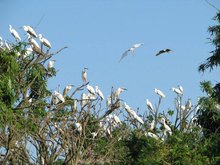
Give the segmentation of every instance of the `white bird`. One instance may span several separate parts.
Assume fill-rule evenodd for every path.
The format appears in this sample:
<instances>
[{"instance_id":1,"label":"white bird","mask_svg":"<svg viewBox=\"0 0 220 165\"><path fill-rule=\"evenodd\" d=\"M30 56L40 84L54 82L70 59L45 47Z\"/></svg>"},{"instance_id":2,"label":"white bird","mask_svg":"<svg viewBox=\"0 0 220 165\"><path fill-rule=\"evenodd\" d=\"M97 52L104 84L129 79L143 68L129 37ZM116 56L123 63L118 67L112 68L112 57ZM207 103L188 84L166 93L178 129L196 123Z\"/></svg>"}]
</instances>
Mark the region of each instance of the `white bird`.
<instances>
[{"instance_id":1,"label":"white bird","mask_svg":"<svg viewBox=\"0 0 220 165\"><path fill-rule=\"evenodd\" d=\"M8 44L6 40L5 42L5 46L8 51L12 50L11 49L11 45L9 43Z\"/></svg>"},{"instance_id":2,"label":"white bird","mask_svg":"<svg viewBox=\"0 0 220 165\"><path fill-rule=\"evenodd\" d=\"M142 124L144 124L144 121L137 115L135 111L133 111L125 102L124 104L125 110L139 122Z\"/></svg>"},{"instance_id":3,"label":"white bird","mask_svg":"<svg viewBox=\"0 0 220 165\"><path fill-rule=\"evenodd\" d=\"M82 80L84 84L87 82L87 72L88 68L84 68L82 72L82 73L81 77L82 75Z\"/></svg>"},{"instance_id":4,"label":"white bird","mask_svg":"<svg viewBox=\"0 0 220 165\"><path fill-rule=\"evenodd\" d=\"M58 99L58 102L56 104L61 102L62 103L66 102L65 101L65 99L62 94L56 91L55 90L52 96L52 98L54 97ZM54 99L52 99L52 100L53 100Z\"/></svg>"},{"instance_id":5,"label":"white bird","mask_svg":"<svg viewBox=\"0 0 220 165\"><path fill-rule=\"evenodd\" d=\"M81 107L83 107L87 104L88 100L88 98L86 94L84 93L82 93L81 98Z\"/></svg>"},{"instance_id":6,"label":"white bird","mask_svg":"<svg viewBox=\"0 0 220 165\"><path fill-rule=\"evenodd\" d=\"M11 34L12 34L15 39L21 41L21 39L19 35L15 29L14 30L10 24L9 26L9 30Z\"/></svg>"},{"instance_id":7,"label":"white bird","mask_svg":"<svg viewBox=\"0 0 220 165\"><path fill-rule=\"evenodd\" d=\"M97 94L101 99L102 100L104 100L104 96L102 92L97 85L96 87L95 85L95 91Z\"/></svg>"},{"instance_id":8,"label":"white bird","mask_svg":"<svg viewBox=\"0 0 220 165\"><path fill-rule=\"evenodd\" d=\"M151 102L147 99L146 98L146 103L149 110L153 111L153 107Z\"/></svg>"},{"instance_id":9,"label":"white bird","mask_svg":"<svg viewBox=\"0 0 220 165\"><path fill-rule=\"evenodd\" d=\"M91 133L93 140L98 134L98 132L93 132Z\"/></svg>"},{"instance_id":10,"label":"white bird","mask_svg":"<svg viewBox=\"0 0 220 165\"><path fill-rule=\"evenodd\" d=\"M173 86L172 91L174 92L178 95L183 95L183 94L179 88L174 88Z\"/></svg>"},{"instance_id":11,"label":"white bird","mask_svg":"<svg viewBox=\"0 0 220 165\"><path fill-rule=\"evenodd\" d=\"M78 132L81 132L82 131L82 127L80 123L76 122L75 124L74 122L74 128L76 128Z\"/></svg>"},{"instance_id":12,"label":"white bird","mask_svg":"<svg viewBox=\"0 0 220 165\"><path fill-rule=\"evenodd\" d=\"M32 36L36 38L38 37L36 33L31 26L26 26L24 25L23 27L24 31L25 31L31 35Z\"/></svg>"},{"instance_id":13,"label":"white bird","mask_svg":"<svg viewBox=\"0 0 220 165\"><path fill-rule=\"evenodd\" d=\"M121 87L119 87L113 94L115 100L118 99L119 95L124 91L128 89Z\"/></svg>"},{"instance_id":14,"label":"white bird","mask_svg":"<svg viewBox=\"0 0 220 165\"><path fill-rule=\"evenodd\" d=\"M183 91L184 91L182 86L180 85L178 85L179 90L183 93Z\"/></svg>"},{"instance_id":15,"label":"white bird","mask_svg":"<svg viewBox=\"0 0 220 165\"><path fill-rule=\"evenodd\" d=\"M63 97L66 97L68 92L69 92L74 85L72 83L71 85L67 85L63 91Z\"/></svg>"},{"instance_id":16,"label":"white bird","mask_svg":"<svg viewBox=\"0 0 220 165\"><path fill-rule=\"evenodd\" d=\"M87 89L91 94L95 95L95 91L93 87L89 85L87 85Z\"/></svg>"},{"instance_id":17,"label":"white bird","mask_svg":"<svg viewBox=\"0 0 220 165\"><path fill-rule=\"evenodd\" d=\"M188 99L186 103L185 108L187 110L191 109L192 105L191 103L191 99Z\"/></svg>"},{"instance_id":18,"label":"white bird","mask_svg":"<svg viewBox=\"0 0 220 165\"><path fill-rule=\"evenodd\" d=\"M155 120L152 120L151 124L150 122L149 125L149 130L153 130L155 126Z\"/></svg>"},{"instance_id":19,"label":"white bird","mask_svg":"<svg viewBox=\"0 0 220 165\"><path fill-rule=\"evenodd\" d=\"M110 108L112 103L111 102L111 96L108 96L106 100L106 104L107 108Z\"/></svg>"},{"instance_id":20,"label":"white bird","mask_svg":"<svg viewBox=\"0 0 220 165\"><path fill-rule=\"evenodd\" d=\"M47 69L49 69L54 67L54 64L56 60L51 60L48 62Z\"/></svg>"},{"instance_id":21,"label":"white bird","mask_svg":"<svg viewBox=\"0 0 220 165\"><path fill-rule=\"evenodd\" d=\"M164 118L161 118L161 121L164 126L165 130L165 134L167 131L171 136L172 134L171 128L166 124L166 123Z\"/></svg>"},{"instance_id":22,"label":"white bird","mask_svg":"<svg viewBox=\"0 0 220 165\"><path fill-rule=\"evenodd\" d=\"M39 39L43 45L44 45L49 48L51 48L51 45L49 41L45 38L43 38L42 34L39 34Z\"/></svg>"},{"instance_id":23,"label":"white bird","mask_svg":"<svg viewBox=\"0 0 220 165\"><path fill-rule=\"evenodd\" d=\"M33 49L34 48L40 49L40 47L38 43L33 39L29 33L28 34L27 33L28 39Z\"/></svg>"},{"instance_id":24,"label":"white bird","mask_svg":"<svg viewBox=\"0 0 220 165\"><path fill-rule=\"evenodd\" d=\"M119 61L119 62L124 58L131 52L132 53L134 53L135 49L136 49L143 45L145 43L138 43L136 44L135 44L130 48L123 53L120 60Z\"/></svg>"},{"instance_id":25,"label":"white bird","mask_svg":"<svg viewBox=\"0 0 220 165\"><path fill-rule=\"evenodd\" d=\"M29 55L33 53L33 49L31 47L27 47L29 48L26 48L25 52L24 57L25 58L29 56L31 56Z\"/></svg>"},{"instance_id":26,"label":"white bird","mask_svg":"<svg viewBox=\"0 0 220 165\"><path fill-rule=\"evenodd\" d=\"M121 121L117 115L113 114L113 118L114 120L117 124L121 124Z\"/></svg>"},{"instance_id":27,"label":"white bird","mask_svg":"<svg viewBox=\"0 0 220 165\"><path fill-rule=\"evenodd\" d=\"M155 134L151 132L147 132L146 134L145 132L145 136L153 138L157 140L160 138Z\"/></svg>"},{"instance_id":28,"label":"white bird","mask_svg":"<svg viewBox=\"0 0 220 165\"><path fill-rule=\"evenodd\" d=\"M161 97L161 98L165 98L165 94L161 91L159 89L155 88L155 93Z\"/></svg>"}]
</instances>

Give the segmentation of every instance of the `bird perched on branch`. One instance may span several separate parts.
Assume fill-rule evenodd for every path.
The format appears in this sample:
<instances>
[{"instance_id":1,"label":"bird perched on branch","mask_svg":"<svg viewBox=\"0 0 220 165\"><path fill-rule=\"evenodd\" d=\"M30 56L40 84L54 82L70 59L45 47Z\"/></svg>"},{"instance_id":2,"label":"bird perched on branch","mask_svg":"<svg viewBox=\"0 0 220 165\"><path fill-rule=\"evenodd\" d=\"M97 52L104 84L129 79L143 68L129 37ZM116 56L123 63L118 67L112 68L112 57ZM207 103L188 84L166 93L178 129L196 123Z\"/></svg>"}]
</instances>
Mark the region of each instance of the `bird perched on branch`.
<instances>
[{"instance_id":1,"label":"bird perched on branch","mask_svg":"<svg viewBox=\"0 0 220 165\"><path fill-rule=\"evenodd\" d=\"M160 56L158 55L165 53L169 53L173 51L170 49L162 49L164 50L160 50L156 55L156 56Z\"/></svg>"},{"instance_id":2,"label":"bird perched on branch","mask_svg":"<svg viewBox=\"0 0 220 165\"><path fill-rule=\"evenodd\" d=\"M134 53L135 50L143 45L145 43L138 43L136 44L135 44L130 48L123 53L120 60L119 61L119 62L124 58L130 53Z\"/></svg>"},{"instance_id":3,"label":"bird perched on branch","mask_svg":"<svg viewBox=\"0 0 220 165\"><path fill-rule=\"evenodd\" d=\"M82 79L84 84L86 84L87 80L87 72L88 68L84 68L82 72Z\"/></svg>"},{"instance_id":4,"label":"bird perched on branch","mask_svg":"<svg viewBox=\"0 0 220 165\"><path fill-rule=\"evenodd\" d=\"M43 45L44 45L50 49L51 47L51 45L49 41L45 38L43 38L42 34L39 34L39 39Z\"/></svg>"},{"instance_id":5,"label":"bird perched on branch","mask_svg":"<svg viewBox=\"0 0 220 165\"><path fill-rule=\"evenodd\" d=\"M15 29L14 30L10 24L9 26L9 30L11 34L12 34L15 39L21 41L21 39L19 35Z\"/></svg>"},{"instance_id":6,"label":"bird perched on branch","mask_svg":"<svg viewBox=\"0 0 220 165\"><path fill-rule=\"evenodd\" d=\"M31 26L28 26L24 25L23 27L24 31L25 31L33 37L37 38L38 37L36 33Z\"/></svg>"}]
</instances>

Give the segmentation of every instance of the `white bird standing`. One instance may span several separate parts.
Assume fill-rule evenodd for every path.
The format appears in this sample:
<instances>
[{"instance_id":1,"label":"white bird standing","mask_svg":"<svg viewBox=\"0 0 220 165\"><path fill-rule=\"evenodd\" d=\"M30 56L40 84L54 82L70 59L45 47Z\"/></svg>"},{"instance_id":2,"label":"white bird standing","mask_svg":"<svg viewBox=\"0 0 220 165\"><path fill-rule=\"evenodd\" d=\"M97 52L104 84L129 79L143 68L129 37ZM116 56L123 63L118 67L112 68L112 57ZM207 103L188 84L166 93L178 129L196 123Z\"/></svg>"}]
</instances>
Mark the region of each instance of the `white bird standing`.
<instances>
[{"instance_id":1,"label":"white bird standing","mask_svg":"<svg viewBox=\"0 0 220 165\"><path fill-rule=\"evenodd\" d=\"M185 108L187 110L191 109L192 105L191 103L191 99L188 99L186 103Z\"/></svg>"},{"instance_id":2,"label":"white bird standing","mask_svg":"<svg viewBox=\"0 0 220 165\"><path fill-rule=\"evenodd\" d=\"M115 100L118 99L119 95L124 91L128 89L121 87L119 87L113 94Z\"/></svg>"},{"instance_id":3,"label":"white bird standing","mask_svg":"<svg viewBox=\"0 0 220 165\"><path fill-rule=\"evenodd\" d=\"M112 102L111 99L112 101L111 96L108 96L106 100L106 105L108 110L111 106Z\"/></svg>"},{"instance_id":4,"label":"white bird standing","mask_svg":"<svg viewBox=\"0 0 220 165\"><path fill-rule=\"evenodd\" d=\"M11 34L12 34L15 39L21 41L21 39L19 35L15 29L14 30L10 24L9 26L9 30Z\"/></svg>"},{"instance_id":5,"label":"white bird standing","mask_svg":"<svg viewBox=\"0 0 220 165\"><path fill-rule=\"evenodd\" d=\"M47 69L53 68L54 66L54 64L56 60L50 60L48 63Z\"/></svg>"},{"instance_id":6,"label":"white bird standing","mask_svg":"<svg viewBox=\"0 0 220 165\"><path fill-rule=\"evenodd\" d=\"M66 97L68 92L69 92L74 85L72 84L68 85L67 85L63 91L63 97Z\"/></svg>"},{"instance_id":7,"label":"white bird standing","mask_svg":"<svg viewBox=\"0 0 220 165\"><path fill-rule=\"evenodd\" d=\"M161 121L164 126L165 130L165 134L167 131L171 136L172 134L171 128L166 124L166 123L164 118L161 118Z\"/></svg>"},{"instance_id":8,"label":"white bird standing","mask_svg":"<svg viewBox=\"0 0 220 165\"><path fill-rule=\"evenodd\" d=\"M152 120L151 124L150 122L149 125L149 130L153 130L155 127L155 120Z\"/></svg>"},{"instance_id":9,"label":"white bird standing","mask_svg":"<svg viewBox=\"0 0 220 165\"><path fill-rule=\"evenodd\" d=\"M165 94L161 91L159 89L155 88L155 93L161 97L161 98L165 98Z\"/></svg>"},{"instance_id":10,"label":"white bird standing","mask_svg":"<svg viewBox=\"0 0 220 165\"><path fill-rule=\"evenodd\" d=\"M87 72L88 68L84 68L82 72L82 80L84 84L87 82Z\"/></svg>"},{"instance_id":11,"label":"white bird standing","mask_svg":"<svg viewBox=\"0 0 220 165\"><path fill-rule=\"evenodd\" d=\"M93 87L89 85L87 85L87 89L91 94L95 95L95 91Z\"/></svg>"},{"instance_id":12,"label":"white bird standing","mask_svg":"<svg viewBox=\"0 0 220 165\"><path fill-rule=\"evenodd\" d=\"M124 58L131 52L132 53L134 53L135 50L144 44L145 43L138 43L136 44L135 44L130 48L123 53L119 61L119 62Z\"/></svg>"},{"instance_id":13,"label":"white bird standing","mask_svg":"<svg viewBox=\"0 0 220 165\"><path fill-rule=\"evenodd\" d=\"M81 107L83 107L87 104L88 100L88 98L86 94L84 93L82 93L81 98Z\"/></svg>"},{"instance_id":14,"label":"white bird standing","mask_svg":"<svg viewBox=\"0 0 220 165\"><path fill-rule=\"evenodd\" d=\"M102 92L97 85L96 87L95 85L95 91L97 94L101 99L102 100L104 100L104 96Z\"/></svg>"},{"instance_id":15,"label":"white bird standing","mask_svg":"<svg viewBox=\"0 0 220 165\"><path fill-rule=\"evenodd\" d=\"M49 41L45 38L43 38L42 34L39 34L39 39L43 45L44 45L50 49L51 47L51 45Z\"/></svg>"},{"instance_id":16,"label":"white bird standing","mask_svg":"<svg viewBox=\"0 0 220 165\"><path fill-rule=\"evenodd\" d=\"M133 111L125 102L124 104L125 110L139 122L142 124L144 124L144 121L137 115L135 111Z\"/></svg>"},{"instance_id":17,"label":"white bird standing","mask_svg":"<svg viewBox=\"0 0 220 165\"><path fill-rule=\"evenodd\" d=\"M147 99L146 98L146 103L149 110L152 111L153 111L153 107L151 102Z\"/></svg>"},{"instance_id":18,"label":"white bird standing","mask_svg":"<svg viewBox=\"0 0 220 165\"><path fill-rule=\"evenodd\" d=\"M25 31L31 35L32 36L36 38L38 37L36 33L31 26L28 26L24 25L23 27L24 31Z\"/></svg>"}]
</instances>

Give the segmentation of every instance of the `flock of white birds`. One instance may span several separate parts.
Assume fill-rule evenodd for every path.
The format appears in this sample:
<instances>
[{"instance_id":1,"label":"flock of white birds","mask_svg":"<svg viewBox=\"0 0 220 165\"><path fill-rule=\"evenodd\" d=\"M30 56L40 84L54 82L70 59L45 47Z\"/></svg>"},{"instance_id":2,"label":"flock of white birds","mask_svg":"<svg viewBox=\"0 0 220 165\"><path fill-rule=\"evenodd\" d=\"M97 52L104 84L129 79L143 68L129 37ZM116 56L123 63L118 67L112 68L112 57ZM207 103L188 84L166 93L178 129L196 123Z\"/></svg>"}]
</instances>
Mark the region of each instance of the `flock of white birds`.
<instances>
[{"instance_id":1,"label":"flock of white birds","mask_svg":"<svg viewBox=\"0 0 220 165\"><path fill-rule=\"evenodd\" d=\"M45 38L43 38L42 34L37 34L34 29L30 26L25 26L23 26L23 31L27 32L27 37L30 45L27 49L27 55L31 53L35 53L40 54L42 53L42 48L43 44L47 49L51 49L51 45L49 41ZM98 86L92 87L89 83L87 79L87 74L88 68L84 68L82 71L82 81L86 88L89 93L82 93L80 102L81 108L86 106L89 101L97 99L101 101L105 100L105 96L104 95ZM127 116L133 120L136 120L139 124L139 126L147 124L148 128L145 133L146 136L151 137L158 140L159 139L163 139L157 135L152 132L156 126L154 119L151 123L145 123L141 116L139 116L125 101L120 107L126 110L129 116ZM122 123L119 117L115 113L111 113L106 116L100 123L100 128L104 129L111 136L111 129L118 126ZM66 86L62 94L58 91L54 91L52 95L51 104L54 105L65 103L66 97L74 85L70 84L70 85ZM112 102L117 100L121 101L120 97L121 93L127 89L123 87L120 87L113 91L112 92L112 96L108 96L106 99L106 103L107 110L111 109ZM163 125L164 133L165 136L169 136L172 135L172 130L168 124L167 125L166 120L163 116L159 120L160 124ZM119 62L123 59L129 54L131 53L133 54L136 49L145 44L143 43L137 43L123 53ZM9 30L13 37L15 38L16 42L20 42L21 38L15 29L9 24ZM10 50L11 48L10 44L5 40L3 43L3 40L0 36L0 48ZM155 109L150 101L146 98L146 104L150 113L155 115ZM183 86L179 86L176 88L172 88L172 91L176 93L177 95L182 96L183 94ZM179 101L179 105L183 111L189 110L192 106L189 99L184 107ZM155 93L159 96L160 100L166 97L164 93L160 89L155 88ZM76 121L73 126L80 132L82 131L82 125ZM172 51L169 49L165 49L160 51L155 55L157 56L163 53L168 53ZM48 64L47 68L54 68L55 60L50 60ZM98 132L91 132L93 138L97 136ZM106 121L110 123L111 127L106 127ZM41 46L39 46L38 42L34 39L38 38L41 44Z\"/></svg>"}]
</instances>

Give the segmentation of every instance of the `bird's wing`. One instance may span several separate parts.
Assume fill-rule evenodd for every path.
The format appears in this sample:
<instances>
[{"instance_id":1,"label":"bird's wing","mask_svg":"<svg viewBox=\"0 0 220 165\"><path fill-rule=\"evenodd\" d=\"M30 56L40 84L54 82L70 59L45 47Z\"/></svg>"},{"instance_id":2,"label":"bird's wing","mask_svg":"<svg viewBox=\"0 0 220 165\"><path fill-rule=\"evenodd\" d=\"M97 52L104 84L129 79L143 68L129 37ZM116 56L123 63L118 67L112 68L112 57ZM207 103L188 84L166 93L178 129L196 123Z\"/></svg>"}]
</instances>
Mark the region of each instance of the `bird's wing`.
<instances>
[{"instance_id":1,"label":"bird's wing","mask_svg":"<svg viewBox=\"0 0 220 165\"><path fill-rule=\"evenodd\" d=\"M165 52L163 51L165 50L160 50L156 55L157 56Z\"/></svg>"},{"instance_id":2,"label":"bird's wing","mask_svg":"<svg viewBox=\"0 0 220 165\"><path fill-rule=\"evenodd\" d=\"M119 62L129 54L130 50L126 50L122 55L119 61Z\"/></svg>"}]
</instances>

